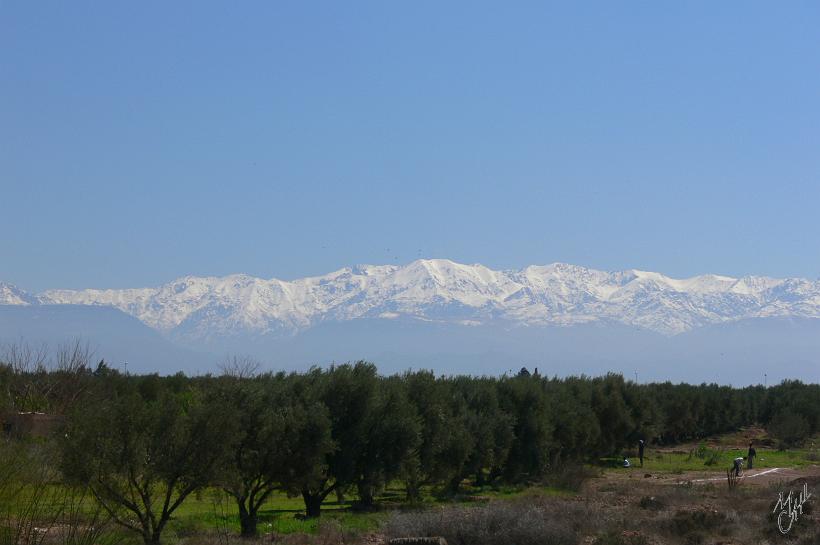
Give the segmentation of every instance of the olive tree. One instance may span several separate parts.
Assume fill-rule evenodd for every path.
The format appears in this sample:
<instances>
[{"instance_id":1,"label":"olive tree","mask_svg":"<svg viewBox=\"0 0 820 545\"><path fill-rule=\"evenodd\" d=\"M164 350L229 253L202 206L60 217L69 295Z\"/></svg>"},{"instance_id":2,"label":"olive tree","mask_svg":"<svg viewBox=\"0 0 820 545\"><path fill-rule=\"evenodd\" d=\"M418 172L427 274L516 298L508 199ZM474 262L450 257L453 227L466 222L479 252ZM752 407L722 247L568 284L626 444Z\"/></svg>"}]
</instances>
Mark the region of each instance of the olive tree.
<instances>
[{"instance_id":1,"label":"olive tree","mask_svg":"<svg viewBox=\"0 0 820 545\"><path fill-rule=\"evenodd\" d=\"M420 443L421 431L421 423L413 405L408 401L402 382L396 377L380 381L373 410L368 412L364 444L359 456L355 478L360 504L365 507L373 506L376 492L401 472L404 463L414 455Z\"/></svg>"},{"instance_id":2,"label":"olive tree","mask_svg":"<svg viewBox=\"0 0 820 545\"><path fill-rule=\"evenodd\" d=\"M305 503L307 517L320 517L322 504L328 495L335 491L356 483L361 459L367 447L370 417L376 406L375 397L378 380L375 365L359 361L354 365L347 364L332 367L326 371L314 369L303 378L298 388L307 402L319 403L326 408L330 421L330 430L333 447L325 454L323 464L313 472L293 482L300 484L300 492Z\"/></svg>"},{"instance_id":3,"label":"olive tree","mask_svg":"<svg viewBox=\"0 0 820 545\"><path fill-rule=\"evenodd\" d=\"M219 478L220 485L235 500L238 509L242 537L251 537L257 535L258 511L275 489L293 490L297 485L309 486L318 480L317 474L322 472L325 457L332 449L329 420L324 407L317 404L306 406L289 393L284 375L249 380L243 377L227 377L223 379L222 394L216 397L224 407L230 408L234 418L235 431L238 435L230 453L229 460Z\"/></svg>"},{"instance_id":4,"label":"olive tree","mask_svg":"<svg viewBox=\"0 0 820 545\"><path fill-rule=\"evenodd\" d=\"M225 408L203 402L202 397L197 391L186 388L180 392L151 388L146 399L131 384L113 390L75 411L70 418L62 449L62 468L67 479L87 485L96 500L117 524L139 535L146 544L158 544L170 517L192 493L208 484L219 467L224 464L233 442L231 416Z\"/></svg>"}]
</instances>

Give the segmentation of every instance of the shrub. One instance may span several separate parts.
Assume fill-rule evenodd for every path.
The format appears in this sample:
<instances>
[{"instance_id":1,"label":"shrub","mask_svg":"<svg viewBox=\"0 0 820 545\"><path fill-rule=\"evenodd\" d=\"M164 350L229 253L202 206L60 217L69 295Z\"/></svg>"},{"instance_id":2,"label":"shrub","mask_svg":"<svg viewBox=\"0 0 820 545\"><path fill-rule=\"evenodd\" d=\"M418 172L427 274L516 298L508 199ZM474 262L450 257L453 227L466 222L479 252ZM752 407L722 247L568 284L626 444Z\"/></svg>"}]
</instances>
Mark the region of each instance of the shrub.
<instances>
[{"instance_id":1,"label":"shrub","mask_svg":"<svg viewBox=\"0 0 820 545\"><path fill-rule=\"evenodd\" d=\"M797 446L804 441L809 434L809 424L805 418L799 414L786 410L782 410L774 416L769 424L768 429L769 433L778 440L778 446L782 449Z\"/></svg>"},{"instance_id":2,"label":"shrub","mask_svg":"<svg viewBox=\"0 0 820 545\"><path fill-rule=\"evenodd\" d=\"M704 443L700 443L697 448L690 452L690 458L693 456L701 459L705 459L709 451L708 447Z\"/></svg>"},{"instance_id":3,"label":"shrub","mask_svg":"<svg viewBox=\"0 0 820 545\"><path fill-rule=\"evenodd\" d=\"M451 507L434 511L411 513L397 513L390 518L385 527L386 537L444 537L450 545L507 545L513 543L517 545L569 545L577 543L579 531L589 525L591 513L581 506L558 502L541 501L534 504L519 502L497 502L481 507Z\"/></svg>"},{"instance_id":4,"label":"shrub","mask_svg":"<svg viewBox=\"0 0 820 545\"><path fill-rule=\"evenodd\" d=\"M617 531L611 530L601 535L594 541L595 545L646 545L648 542L646 537L636 532L626 531Z\"/></svg>"},{"instance_id":5,"label":"shrub","mask_svg":"<svg viewBox=\"0 0 820 545\"><path fill-rule=\"evenodd\" d=\"M674 535L686 537L687 543L698 544L703 542L706 536L714 533L729 522L726 515L719 511L700 509L695 511L683 510L678 510L669 522L668 530Z\"/></svg>"},{"instance_id":6,"label":"shrub","mask_svg":"<svg viewBox=\"0 0 820 545\"><path fill-rule=\"evenodd\" d=\"M703 465L712 466L719 464L721 460L723 454L721 450L709 450Z\"/></svg>"},{"instance_id":7,"label":"shrub","mask_svg":"<svg viewBox=\"0 0 820 545\"><path fill-rule=\"evenodd\" d=\"M561 489L574 491L578 491L586 480L600 475L599 471L593 468L579 464L567 464L558 467L548 472L544 480L544 484Z\"/></svg>"},{"instance_id":8,"label":"shrub","mask_svg":"<svg viewBox=\"0 0 820 545\"><path fill-rule=\"evenodd\" d=\"M639 505L642 509L659 511L666 507L665 503L661 500L653 496L645 496L640 499Z\"/></svg>"}]
</instances>

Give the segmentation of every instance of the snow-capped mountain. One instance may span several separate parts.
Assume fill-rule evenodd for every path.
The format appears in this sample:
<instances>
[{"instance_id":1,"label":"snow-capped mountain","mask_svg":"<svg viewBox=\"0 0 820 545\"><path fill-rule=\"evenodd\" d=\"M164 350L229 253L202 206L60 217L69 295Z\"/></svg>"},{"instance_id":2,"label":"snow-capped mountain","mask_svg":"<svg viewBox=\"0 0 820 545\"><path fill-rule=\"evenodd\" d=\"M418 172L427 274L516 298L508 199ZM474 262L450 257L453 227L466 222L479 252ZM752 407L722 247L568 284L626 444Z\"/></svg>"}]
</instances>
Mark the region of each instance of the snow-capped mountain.
<instances>
[{"instance_id":1,"label":"snow-capped mountain","mask_svg":"<svg viewBox=\"0 0 820 545\"><path fill-rule=\"evenodd\" d=\"M510 271L497 271L478 264L466 265L440 259L415 261L405 266L361 266L345 268L323 276L286 281L239 275L220 277L185 277L155 288L94 290L50 290L33 297L7 284L0 284L0 305L55 304L110 306L129 314L154 329L191 338L207 338L238 334L269 335L293 335L324 323L346 322L364 318L386 320L400 318L451 324L476 325L489 323L532 326L616 323L673 336L706 325L763 317L820 318L820 281L758 277L733 278L714 274L676 280L658 273L635 270L607 272L559 263Z\"/></svg>"},{"instance_id":2,"label":"snow-capped mountain","mask_svg":"<svg viewBox=\"0 0 820 545\"><path fill-rule=\"evenodd\" d=\"M0 282L0 305L28 305L37 304L38 302L37 298L10 284L2 282Z\"/></svg>"}]
</instances>

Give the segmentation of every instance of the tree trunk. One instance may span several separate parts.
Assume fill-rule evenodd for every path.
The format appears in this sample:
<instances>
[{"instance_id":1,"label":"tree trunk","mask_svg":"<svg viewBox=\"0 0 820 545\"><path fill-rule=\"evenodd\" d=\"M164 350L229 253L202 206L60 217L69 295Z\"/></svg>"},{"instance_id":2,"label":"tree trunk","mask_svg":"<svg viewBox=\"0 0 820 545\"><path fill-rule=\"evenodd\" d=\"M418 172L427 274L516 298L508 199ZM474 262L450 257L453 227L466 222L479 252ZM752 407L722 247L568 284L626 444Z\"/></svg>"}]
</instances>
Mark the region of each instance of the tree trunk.
<instances>
[{"instance_id":1,"label":"tree trunk","mask_svg":"<svg viewBox=\"0 0 820 545\"><path fill-rule=\"evenodd\" d=\"M490 469L490 470L488 478L488 482L492 483L503 475L503 469L500 467L494 467Z\"/></svg>"},{"instance_id":2,"label":"tree trunk","mask_svg":"<svg viewBox=\"0 0 820 545\"><path fill-rule=\"evenodd\" d=\"M447 489L448 493L453 495L457 494L460 488L461 483L462 479L461 475L456 475L458 476L453 477L449 483Z\"/></svg>"},{"instance_id":3,"label":"tree trunk","mask_svg":"<svg viewBox=\"0 0 820 545\"><path fill-rule=\"evenodd\" d=\"M406 481L406 497L409 502L417 502L421 500L420 486L417 482L413 481Z\"/></svg>"},{"instance_id":4,"label":"tree trunk","mask_svg":"<svg viewBox=\"0 0 820 545\"><path fill-rule=\"evenodd\" d=\"M167 517L162 517L157 524L153 527L149 527L148 529L144 529L143 534L143 540L146 545L160 545L161 534L167 521Z\"/></svg>"},{"instance_id":5,"label":"tree trunk","mask_svg":"<svg viewBox=\"0 0 820 545\"><path fill-rule=\"evenodd\" d=\"M257 528L258 518L256 510L246 508L243 502L238 502L241 533L241 538L252 538L257 536Z\"/></svg>"},{"instance_id":6,"label":"tree trunk","mask_svg":"<svg viewBox=\"0 0 820 545\"><path fill-rule=\"evenodd\" d=\"M305 510L307 518L318 518L321 514L321 507L323 499L321 494L313 494L306 490L302 490L302 494L305 505Z\"/></svg>"},{"instance_id":7,"label":"tree trunk","mask_svg":"<svg viewBox=\"0 0 820 545\"><path fill-rule=\"evenodd\" d=\"M367 482L359 482L357 485L360 504L365 507L372 507L374 504L375 486Z\"/></svg>"}]
</instances>

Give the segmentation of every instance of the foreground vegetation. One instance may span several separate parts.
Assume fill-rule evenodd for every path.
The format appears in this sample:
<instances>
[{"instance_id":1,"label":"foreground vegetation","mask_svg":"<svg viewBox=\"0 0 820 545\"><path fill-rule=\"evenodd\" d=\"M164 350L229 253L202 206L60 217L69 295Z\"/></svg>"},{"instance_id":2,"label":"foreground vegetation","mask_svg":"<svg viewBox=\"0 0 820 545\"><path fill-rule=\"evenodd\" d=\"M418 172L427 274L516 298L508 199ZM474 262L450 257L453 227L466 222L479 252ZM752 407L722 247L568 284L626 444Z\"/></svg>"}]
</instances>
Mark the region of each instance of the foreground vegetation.
<instances>
[{"instance_id":1,"label":"foreground vegetation","mask_svg":"<svg viewBox=\"0 0 820 545\"><path fill-rule=\"evenodd\" d=\"M0 484L7 540L26 533L31 544L37 523L84 529L81 536L51 533L66 543L93 543L122 537L121 529L147 544L159 543L170 526L175 536L232 528L238 519L241 536L252 537L264 531L316 530L323 510L347 528L372 529L386 522L379 506L415 506L478 496L485 500L537 490L572 489L589 472L586 468L629 455L641 438L651 446L647 462L667 471L709 467L724 468L736 452L713 445L677 453L652 450L757 424L768 427L778 448L794 447L817 432L820 424L820 386L791 381L770 388L752 387L737 389L715 385L635 384L620 376L549 378L522 371L514 377L446 377L422 370L389 377L378 376L375 366L363 362L300 373L259 374L247 360L233 360L220 376L126 376L101 363L90 365L87 351L76 345L60 352L50 370L39 355L20 346L7 351L0 368L1 414L35 410L63 416L59 432L47 440L9 442L0 456L13 461ZM779 463L773 450L757 464ZM276 516L303 510L305 520Z\"/></svg>"}]
</instances>

